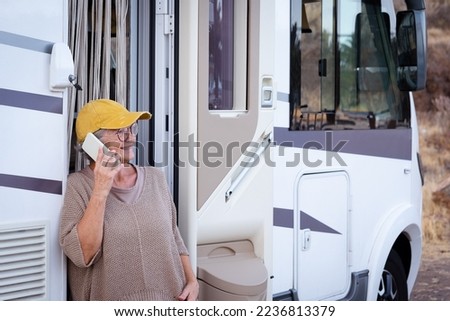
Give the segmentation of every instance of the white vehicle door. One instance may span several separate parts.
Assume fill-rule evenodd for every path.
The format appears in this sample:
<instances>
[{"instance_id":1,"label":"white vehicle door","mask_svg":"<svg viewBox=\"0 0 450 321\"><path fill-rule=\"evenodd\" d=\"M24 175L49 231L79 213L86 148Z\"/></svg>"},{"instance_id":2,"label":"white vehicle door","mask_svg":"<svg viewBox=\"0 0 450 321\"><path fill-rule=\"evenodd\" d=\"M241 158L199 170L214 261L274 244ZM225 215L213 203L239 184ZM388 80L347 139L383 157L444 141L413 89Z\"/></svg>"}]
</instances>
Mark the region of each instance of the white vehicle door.
<instances>
[{"instance_id":1,"label":"white vehicle door","mask_svg":"<svg viewBox=\"0 0 450 321\"><path fill-rule=\"evenodd\" d=\"M294 228L299 230L295 240L297 247L298 258L294 262L297 266L297 287L300 300L317 300L329 298L343 294L347 289L349 283L348 260L348 218L349 208L348 204L349 196L349 182L347 174L343 171L330 171L311 174L301 175L296 186L297 205L295 209Z\"/></svg>"}]
</instances>

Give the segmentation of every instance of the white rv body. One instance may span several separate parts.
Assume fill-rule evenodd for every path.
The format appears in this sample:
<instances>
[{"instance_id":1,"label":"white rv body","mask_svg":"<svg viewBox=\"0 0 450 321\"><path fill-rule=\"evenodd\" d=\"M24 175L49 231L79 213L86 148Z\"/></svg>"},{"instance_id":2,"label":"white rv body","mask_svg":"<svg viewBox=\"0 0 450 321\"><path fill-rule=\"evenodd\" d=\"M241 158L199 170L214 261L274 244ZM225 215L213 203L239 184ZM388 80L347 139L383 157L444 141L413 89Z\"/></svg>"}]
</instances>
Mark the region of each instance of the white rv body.
<instances>
[{"instance_id":1,"label":"white rv body","mask_svg":"<svg viewBox=\"0 0 450 321\"><path fill-rule=\"evenodd\" d=\"M255 0L222 1L216 0L169 0L153 2L132 0L129 8L130 26L129 109L153 112L152 122L140 125L137 164L161 166L172 189L177 206L179 227L201 286L200 300L379 300L386 272L404 274L408 297L418 274L421 254L421 183L417 124L413 100L409 93L409 118L406 127L369 129L366 119L359 128L318 127L316 120L292 129L293 102L298 95L292 88L292 16L301 15L305 5L318 5L324 18L320 38L349 18L353 27L364 20L343 12L346 1ZM65 57L51 57L51 48L56 44L67 43L71 18L68 13L68 0L22 1L0 0L0 33L0 124L5 133L1 146L7 151L0 159L0 300L36 299L49 300L66 300L65 258L58 244L59 215L67 177L72 114L68 109L67 77L73 68ZM316 57L322 76L310 80L321 82L320 103L325 105L338 88L335 75L339 70L325 51ZM211 31L217 21L216 10L234 22L232 27L221 20L232 39L232 49L226 57L212 51ZM360 66L357 71L361 96L375 88L363 83L367 72L386 74L381 66ZM392 1L380 0L383 17L390 21L390 34L395 34L395 14ZM304 116L310 113L324 118L328 109L312 110L299 105ZM376 124L384 124L386 113L377 113ZM231 63L225 71L216 66L222 61ZM28 240L36 238L38 246L28 249ZM297 33L300 47L309 39ZM333 94L328 95L327 82L332 82ZM23 278L19 273L27 270L33 276ZM353 0L355 13L362 6ZM397 255L392 268L392 251ZM327 12L333 14L332 19L326 19Z\"/></svg>"},{"instance_id":2,"label":"white rv body","mask_svg":"<svg viewBox=\"0 0 450 321\"><path fill-rule=\"evenodd\" d=\"M68 156L68 131L67 92L51 91L50 84L50 64L53 45L57 43L67 43L67 26L68 20L67 1L54 0L34 1L10 1L2 0L0 14L0 126L5 134L0 138L3 151L0 160L0 300L60 300L66 298L66 283L65 260L58 243L59 216L68 172L67 162Z\"/></svg>"},{"instance_id":3,"label":"white rv body","mask_svg":"<svg viewBox=\"0 0 450 321\"><path fill-rule=\"evenodd\" d=\"M418 272L421 252L421 179L418 161L418 133L413 101L411 96L411 126L409 130L400 131L384 130L375 131L354 129L345 131L290 131L290 110L288 97L290 93L289 70L287 53L289 49L289 12L290 1L276 1L277 32L276 39L275 79L279 80L277 88L279 98L275 116L276 165L274 169L274 267L273 294L282 293L289 289L297 290L299 300L338 300L358 297L356 283L365 284L366 300L377 300L383 265L401 235L408 239L411 253L408 280L409 294ZM338 4L334 7L324 1L321 6L324 21L326 10L336 10L338 15L342 15L336 23L338 27L346 24L345 19L351 20L352 3ZM382 1L383 11L389 14L391 21L395 20L393 4L389 1ZM324 29L333 22L331 18L321 23ZM311 143L312 148L304 148Z\"/></svg>"}]
</instances>

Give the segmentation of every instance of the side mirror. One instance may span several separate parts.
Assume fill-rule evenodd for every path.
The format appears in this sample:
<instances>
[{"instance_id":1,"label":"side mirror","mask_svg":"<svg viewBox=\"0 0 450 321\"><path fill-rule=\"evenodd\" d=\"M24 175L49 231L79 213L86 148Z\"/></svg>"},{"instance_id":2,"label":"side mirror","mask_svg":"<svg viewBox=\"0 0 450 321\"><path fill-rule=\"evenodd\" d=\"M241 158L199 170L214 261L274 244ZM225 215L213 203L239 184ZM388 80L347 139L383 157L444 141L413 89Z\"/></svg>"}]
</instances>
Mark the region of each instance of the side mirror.
<instances>
[{"instance_id":1,"label":"side mirror","mask_svg":"<svg viewBox=\"0 0 450 321\"><path fill-rule=\"evenodd\" d=\"M427 57L426 48L427 44L425 10L410 10L397 12L397 26L396 30L397 34L398 52L398 85L400 90L405 91L417 91L425 88L426 82Z\"/></svg>"}]
</instances>

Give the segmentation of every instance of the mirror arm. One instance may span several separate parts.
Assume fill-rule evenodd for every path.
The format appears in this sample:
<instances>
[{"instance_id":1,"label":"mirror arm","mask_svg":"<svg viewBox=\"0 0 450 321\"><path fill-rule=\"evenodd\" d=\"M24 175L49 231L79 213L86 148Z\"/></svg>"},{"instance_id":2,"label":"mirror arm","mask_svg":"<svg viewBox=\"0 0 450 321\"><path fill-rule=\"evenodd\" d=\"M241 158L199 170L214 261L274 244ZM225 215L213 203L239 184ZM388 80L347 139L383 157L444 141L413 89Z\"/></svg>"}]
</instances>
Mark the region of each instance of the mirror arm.
<instances>
[{"instance_id":1,"label":"mirror arm","mask_svg":"<svg viewBox=\"0 0 450 321\"><path fill-rule=\"evenodd\" d=\"M407 7L410 10L425 10L425 4L424 0L405 0Z\"/></svg>"}]
</instances>

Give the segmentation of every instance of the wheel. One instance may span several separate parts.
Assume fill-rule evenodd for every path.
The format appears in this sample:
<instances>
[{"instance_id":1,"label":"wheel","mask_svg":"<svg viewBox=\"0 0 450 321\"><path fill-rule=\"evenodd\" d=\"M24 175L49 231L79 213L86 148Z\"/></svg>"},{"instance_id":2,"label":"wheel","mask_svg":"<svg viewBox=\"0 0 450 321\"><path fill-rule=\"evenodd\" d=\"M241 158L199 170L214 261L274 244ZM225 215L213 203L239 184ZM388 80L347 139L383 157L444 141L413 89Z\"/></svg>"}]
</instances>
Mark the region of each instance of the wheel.
<instances>
[{"instance_id":1,"label":"wheel","mask_svg":"<svg viewBox=\"0 0 450 321\"><path fill-rule=\"evenodd\" d=\"M380 282L377 300L380 301L407 301L408 299L407 280L405 270L402 263L401 258L395 250L391 250L385 265Z\"/></svg>"}]
</instances>

